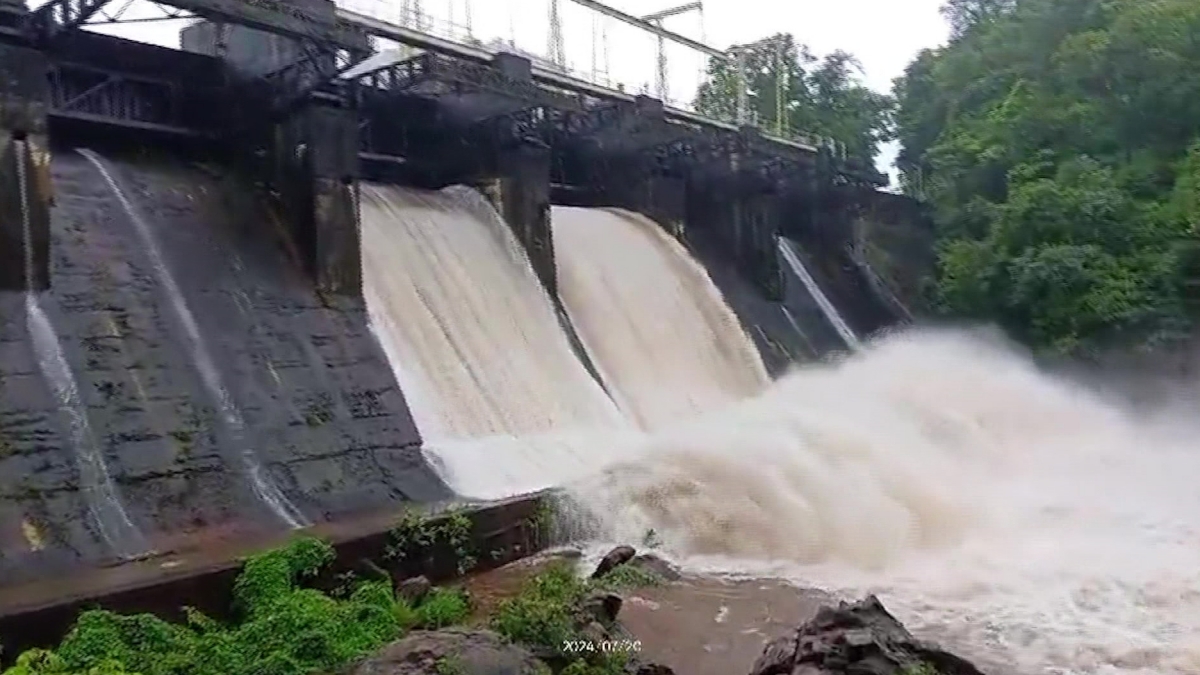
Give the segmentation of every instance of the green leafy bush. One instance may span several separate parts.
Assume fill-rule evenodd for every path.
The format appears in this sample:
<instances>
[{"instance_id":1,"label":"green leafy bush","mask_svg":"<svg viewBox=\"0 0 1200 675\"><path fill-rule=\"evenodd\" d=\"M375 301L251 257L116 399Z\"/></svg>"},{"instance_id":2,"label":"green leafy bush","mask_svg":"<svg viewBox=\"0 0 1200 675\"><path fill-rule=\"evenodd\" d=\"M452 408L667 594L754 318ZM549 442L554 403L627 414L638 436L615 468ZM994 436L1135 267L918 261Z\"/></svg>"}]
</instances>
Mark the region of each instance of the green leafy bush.
<instances>
[{"instance_id":1,"label":"green leafy bush","mask_svg":"<svg viewBox=\"0 0 1200 675\"><path fill-rule=\"evenodd\" d=\"M1200 72L1192 66L1200 56L1200 5L1193 0L953 0L945 10L956 32L947 46L921 52L896 83L896 127L902 146L897 162L906 191L929 202L936 220L939 258L936 305L948 315L996 322L1017 338L1044 352L1096 356L1114 348L1149 347L1184 338L1196 317L1195 288L1200 282L1194 251L1200 250L1200 139L1195 121L1200 113Z\"/></svg>"},{"instance_id":2,"label":"green leafy bush","mask_svg":"<svg viewBox=\"0 0 1200 675\"><path fill-rule=\"evenodd\" d=\"M335 556L328 542L302 537L279 549L248 558L233 590L238 621L228 626L189 608L184 624L173 624L147 614L127 616L99 610L84 612L56 651L29 650L4 675L294 675L333 670L396 639L415 625L440 627L463 620L470 611L462 594L437 588L425 603L415 609L395 598L390 583L370 580L354 585L344 600L299 585L322 570Z\"/></svg>"},{"instance_id":3,"label":"green leafy bush","mask_svg":"<svg viewBox=\"0 0 1200 675\"><path fill-rule=\"evenodd\" d=\"M663 580L653 573L633 565L620 565L598 580L584 580L579 577L570 563L556 561L528 581L518 595L501 603L491 620L492 629L512 641L537 647L538 651L555 654L568 663L561 675L615 675L623 672L630 655L626 653L586 652L564 652L564 646L573 641L580 642L578 611L582 603L592 591L655 586Z\"/></svg>"},{"instance_id":4,"label":"green leafy bush","mask_svg":"<svg viewBox=\"0 0 1200 675\"><path fill-rule=\"evenodd\" d=\"M541 647L556 652L575 636L574 623L574 609L586 594L587 586L567 563L556 562L528 581L518 595L501 603L491 621L493 627L497 632L515 642Z\"/></svg>"},{"instance_id":5,"label":"green leafy bush","mask_svg":"<svg viewBox=\"0 0 1200 675\"><path fill-rule=\"evenodd\" d=\"M424 629L434 630L460 623L466 620L470 613L470 606L468 600L462 592L456 589L434 588L416 609L417 625Z\"/></svg>"}]
</instances>

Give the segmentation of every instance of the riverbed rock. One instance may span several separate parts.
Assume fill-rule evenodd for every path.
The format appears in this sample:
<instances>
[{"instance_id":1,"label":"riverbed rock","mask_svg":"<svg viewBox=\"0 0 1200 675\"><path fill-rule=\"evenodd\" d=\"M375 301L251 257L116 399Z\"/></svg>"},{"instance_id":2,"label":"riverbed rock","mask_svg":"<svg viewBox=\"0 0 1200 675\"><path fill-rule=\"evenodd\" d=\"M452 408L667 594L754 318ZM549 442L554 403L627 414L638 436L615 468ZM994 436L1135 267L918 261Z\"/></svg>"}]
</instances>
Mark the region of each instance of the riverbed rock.
<instances>
[{"instance_id":1,"label":"riverbed rock","mask_svg":"<svg viewBox=\"0 0 1200 675\"><path fill-rule=\"evenodd\" d=\"M603 577L616 567L626 563L635 557L637 551L631 546L623 545L614 548L602 558L592 575L593 580Z\"/></svg>"},{"instance_id":2,"label":"riverbed rock","mask_svg":"<svg viewBox=\"0 0 1200 675\"><path fill-rule=\"evenodd\" d=\"M769 642L750 670L750 675L906 675L923 666L922 675L983 675L974 665L929 643L917 640L888 612L874 595L854 603L841 603L836 607L824 606L819 609L816 616L791 634Z\"/></svg>"},{"instance_id":3,"label":"riverbed rock","mask_svg":"<svg viewBox=\"0 0 1200 675\"><path fill-rule=\"evenodd\" d=\"M430 581L424 576L415 576L400 581L396 586L396 596L404 601L411 606L416 606L431 592L433 587Z\"/></svg>"},{"instance_id":4,"label":"riverbed rock","mask_svg":"<svg viewBox=\"0 0 1200 675\"><path fill-rule=\"evenodd\" d=\"M661 664L651 663L646 664L636 664L633 671L634 675L675 675L674 671L669 667Z\"/></svg>"},{"instance_id":5,"label":"riverbed rock","mask_svg":"<svg viewBox=\"0 0 1200 675\"><path fill-rule=\"evenodd\" d=\"M587 618L596 620L605 625L610 625L615 622L623 604L623 598L615 593L599 592L589 596L583 601L581 609Z\"/></svg>"},{"instance_id":6,"label":"riverbed rock","mask_svg":"<svg viewBox=\"0 0 1200 675\"><path fill-rule=\"evenodd\" d=\"M509 643L496 633L485 630L448 629L439 631L414 631L402 639L389 645L375 655L361 661L347 671L346 675L443 675L448 672L457 675L526 675L548 672L546 666L523 647Z\"/></svg>"},{"instance_id":7,"label":"riverbed rock","mask_svg":"<svg viewBox=\"0 0 1200 675\"><path fill-rule=\"evenodd\" d=\"M682 573L673 564L662 558L652 553L635 555L627 564L636 566L645 571L653 574L667 581L677 581L682 579Z\"/></svg>"}]
</instances>

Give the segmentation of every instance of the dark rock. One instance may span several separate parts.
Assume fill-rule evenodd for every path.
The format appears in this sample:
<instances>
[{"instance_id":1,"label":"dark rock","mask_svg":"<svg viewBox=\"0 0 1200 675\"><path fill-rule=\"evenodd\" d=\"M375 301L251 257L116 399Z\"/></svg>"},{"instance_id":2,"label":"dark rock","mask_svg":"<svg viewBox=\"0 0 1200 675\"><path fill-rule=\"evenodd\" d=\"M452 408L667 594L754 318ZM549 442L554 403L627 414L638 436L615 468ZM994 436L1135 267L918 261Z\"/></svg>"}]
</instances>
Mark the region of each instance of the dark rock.
<instances>
[{"instance_id":1,"label":"dark rock","mask_svg":"<svg viewBox=\"0 0 1200 675\"><path fill-rule=\"evenodd\" d=\"M580 640L594 644L605 642L611 639L612 637L607 628L601 623L597 621L593 621L580 630Z\"/></svg>"},{"instance_id":2,"label":"dark rock","mask_svg":"<svg viewBox=\"0 0 1200 675\"><path fill-rule=\"evenodd\" d=\"M651 664L640 664L634 672L636 675L675 675L674 671L669 667L661 664L649 663Z\"/></svg>"},{"instance_id":3,"label":"dark rock","mask_svg":"<svg viewBox=\"0 0 1200 675\"><path fill-rule=\"evenodd\" d=\"M661 578L668 581L677 581L682 579L682 574L673 564L654 554L640 554L631 559L628 564L636 566L645 571L652 573Z\"/></svg>"},{"instance_id":4,"label":"dark rock","mask_svg":"<svg viewBox=\"0 0 1200 675\"><path fill-rule=\"evenodd\" d=\"M509 643L496 633L483 630L448 629L441 631L416 631L386 647L377 654L361 661L347 671L347 675L438 675L449 671L459 675L528 675L545 671L545 665L524 648Z\"/></svg>"},{"instance_id":5,"label":"dark rock","mask_svg":"<svg viewBox=\"0 0 1200 675\"><path fill-rule=\"evenodd\" d=\"M938 675L983 675L978 669L966 660L944 651L934 645L917 640L886 609L874 595L855 603L840 603L838 607L823 606L814 618L797 629L793 634L770 641L753 665L750 675L903 675L909 669L925 665Z\"/></svg>"},{"instance_id":6,"label":"dark rock","mask_svg":"<svg viewBox=\"0 0 1200 675\"><path fill-rule=\"evenodd\" d=\"M398 598L402 599L410 605L415 607L427 596L432 589L432 583L424 576L418 576L405 579L397 584L396 589L396 594Z\"/></svg>"},{"instance_id":7,"label":"dark rock","mask_svg":"<svg viewBox=\"0 0 1200 675\"><path fill-rule=\"evenodd\" d=\"M353 571L364 579L388 583L392 583L392 576L375 562L369 559L363 559L354 565Z\"/></svg>"},{"instance_id":8,"label":"dark rock","mask_svg":"<svg viewBox=\"0 0 1200 675\"><path fill-rule=\"evenodd\" d=\"M592 618L606 625L614 623L623 604L622 596L612 593L597 593L590 596L583 601L581 608L585 616Z\"/></svg>"},{"instance_id":9,"label":"dark rock","mask_svg":"<svg viewBox=\"0 0 1200 675\"><path fill-rule=\"evenodd\" d=\"M635 557L636 551L632 546L622 545L613 549L602 558L592 576L593 579L601 578L613 569L618 566L626 563Z\"/></svg>"},{"instance_id":10,"label":"dark rock","mask_svg":"<svg viewBox=\"0 0 1200 675\"><path fill-rule=\"evenodd\" d=\"M583 551L575 548L565 548L567 549L562 549L552 552L550 555L556 558L573 561L578 560L583 557Z\"/></svg>"},{"instance_id":11,"label":"dark rock","mask_svg":"<svg viewBox=\"0 0 1200 675\"><path fill-rule=\"evenodd\" d=\"M776 638L769 642L753 665L750 675L790 675L793 671L793 667L796 661L797 641L795 635Z\"/></svg>"}]
</instances>

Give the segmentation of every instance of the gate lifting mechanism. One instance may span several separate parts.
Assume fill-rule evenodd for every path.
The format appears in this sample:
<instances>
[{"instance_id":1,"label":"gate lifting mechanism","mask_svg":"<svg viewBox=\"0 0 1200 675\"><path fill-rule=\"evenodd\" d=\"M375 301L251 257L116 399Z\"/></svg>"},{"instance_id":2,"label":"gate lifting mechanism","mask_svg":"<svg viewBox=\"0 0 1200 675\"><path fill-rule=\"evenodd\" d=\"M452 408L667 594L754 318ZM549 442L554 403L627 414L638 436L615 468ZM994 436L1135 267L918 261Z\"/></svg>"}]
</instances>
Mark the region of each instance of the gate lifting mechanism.
<instances>
[{"instance_id":1,"label":"gate lifting mechanism","mask_svg":"<svg viewBox=\"0 0 1200 675\"><path fill-rule=\"evenodd\" d=\"M220 23L237 23L253 28L284 35L297 41L303 56L298 61L261 76L252 83L252 91L270 91L264 121L272 121L286 114L316 91L335 81L340 75L370 55L370 40L364 31L334 17L296 16L297 8L288 0L276 0L243 5L229 0L155 0L154 5L175 7L165 18L182 18L179 10ZM52 49L57 39L89 23L112 0L51 0L25 16L19 32L25 41L41 49ZM0 4L11 3L15 0L0 0ZM267 8L275 4L274 12Z\"/></svg>"}]
</instances>

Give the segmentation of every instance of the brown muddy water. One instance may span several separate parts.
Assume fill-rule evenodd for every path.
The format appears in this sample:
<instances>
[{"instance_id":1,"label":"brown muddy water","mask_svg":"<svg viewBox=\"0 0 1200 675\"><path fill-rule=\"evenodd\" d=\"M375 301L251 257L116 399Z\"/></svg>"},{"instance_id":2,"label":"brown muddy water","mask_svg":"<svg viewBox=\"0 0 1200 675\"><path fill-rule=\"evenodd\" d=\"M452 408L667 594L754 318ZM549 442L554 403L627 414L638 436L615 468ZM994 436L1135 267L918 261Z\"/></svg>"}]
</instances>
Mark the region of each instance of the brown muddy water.
<instances>
[{"instance_id":1,"label":"brown muddy water","mask_svg":"<svg viewBox=\"0 0 1200 675\"><path fill-rule=\"evenodd\" d=\"M731 580L689 575L680 580L649 588L625 590L620 593L625 601L620 613L620 621L639 643L641 658L670 666L677 672L692 675L723 675L748 671L767 641L785 634L813 616L820 605L833 601L828 594L779 581L763 580ZM578 559L578 552L566 551L530 558L465 580L464 585L473 599L477 619L481 620L492 612L499 602L518 593L523 583L556 558Z\"/></svg>"}]
</instances>

